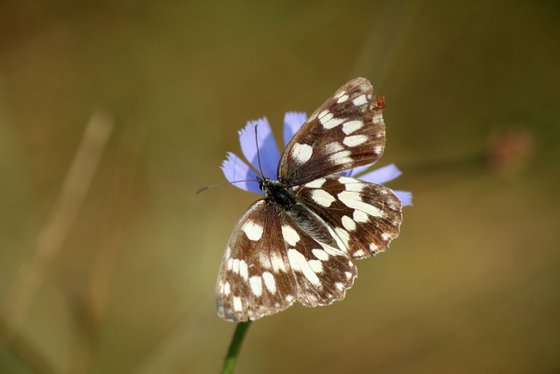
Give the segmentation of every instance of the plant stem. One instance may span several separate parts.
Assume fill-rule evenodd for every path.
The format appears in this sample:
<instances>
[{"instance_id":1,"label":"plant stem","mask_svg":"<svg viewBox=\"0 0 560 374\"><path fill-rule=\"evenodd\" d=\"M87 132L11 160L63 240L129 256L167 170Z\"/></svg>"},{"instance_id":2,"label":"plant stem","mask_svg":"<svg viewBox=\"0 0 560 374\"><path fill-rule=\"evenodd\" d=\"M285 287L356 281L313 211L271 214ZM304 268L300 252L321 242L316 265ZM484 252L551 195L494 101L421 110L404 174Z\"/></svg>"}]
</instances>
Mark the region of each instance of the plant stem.
<instances>
[{"instance_id":1,"label":"plant stem","mask_svg":"<svg viewBox=\"0 0 560 374\"><path fill-rule=\"evenodd\" d=\"M230 374L234 372L234 369L240 349L242 345L245 335L252 321L247 321L238 323L234 332L224 364L221 373L224 374Z\"/></svg>"}]
</instances>

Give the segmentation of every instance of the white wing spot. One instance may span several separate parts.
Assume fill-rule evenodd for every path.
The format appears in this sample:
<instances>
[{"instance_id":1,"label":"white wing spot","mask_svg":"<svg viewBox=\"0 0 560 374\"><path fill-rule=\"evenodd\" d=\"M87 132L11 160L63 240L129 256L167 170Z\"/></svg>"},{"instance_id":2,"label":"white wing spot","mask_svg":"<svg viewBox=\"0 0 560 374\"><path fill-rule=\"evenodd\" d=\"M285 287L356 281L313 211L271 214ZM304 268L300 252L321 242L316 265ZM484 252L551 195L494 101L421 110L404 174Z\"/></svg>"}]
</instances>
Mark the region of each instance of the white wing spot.
<instances>
[{"instance_id":1,"label":"white wing spot","mask_svg":"<svg viewBox=\"0 0 560 374\"><path fill-rule=\"evenodd\" d=\"M319 273L323 272L323 267L321 261L317 260L312 260L308 261L308 263L311 268L315 273Z\"/></svg>"},{"instance_id":2,"label":"white wing spot","mask_svg":"<svg viewBox=\"0 0 560 374\"><path fill-rule=\"evenodd\" d=\"M360 120L356 120L352 121L349 121L343 124L343 131L347 136L363 127L363 122Z\"/></svg>"},{"instance_id":3,"label":"white wing spot","mask_svg":"<svg viewBox=\"0 0 560 374\"><path fill-rule=\"evenodd\" d=\"M305 184L306 187L313 188L321 188L322 186L326 181L326 179L324 178L321 178L314 180Z\"/></svg>"},{"instance_id":4,"label":"white wing spot","mask_svg":"<svg viewBox=\"0 0 560 374\"><path fill-rule=\"evenodd\" d=\"M384 147L379 145L374 147L374 153L378 155L382 154L383 152Z\"/></svg>"},{"instance_id":5,"label":"white wing spot","mask_svg":"<svg viewBox=\"0 0 560 374\"><path fill-rule=\"evenodd\" d=\"M294 249L288 249L288 258L291 265L294 270L302 272L305 277L313 284L318 286L322 284L319 279L308 263L304 255Z\"/></svg>"},{"instance_id":6,"label":"white wing spot","mask_svg":"<svg viewBox=\"0 0 560 374\"><path fill-rule=\"evenodd\" d=\"M383 122L383 117L382 113L376 113L372 118L372 122L375 124Z\"/></svg>"},{"instance_id":7,"label":"white wing spot","mask_svg":"<svg viewBox=\"0 0 560 374\"><path fill-rule=\"evenodd\" d=\"M335 198L327 192L323 190L318 189L316 190L311 191L311 198L318 204L325 207L329 207L335 200Z\"/></svg>"},{"instance_id":8,"label":"white wing spot","mask_svg":"<svg viewBox=\"0 0 560 374\"><path fill-rule=\"evenodd\" d=\"M354 210L353 215L353 217L354 221L363 223L368 221L368 215L364 212L360 210Z\"/></svg>"},{"instance_id":9,"label":"white wing spot","mask_svg":"<svg viewBox=\"0 0 560 374\"><path fill-rule=\"evenodd\" d=\"M369 248L371 251L375 253L378 252L379 248L378 247L375 243L370 243Z\"/></svg>"},{"instance_id":10,"label":"white wing spot","mask_svg":"<svg viewBox=\"0 0 560 374\"><path fill-rule=\"evenodd\" d=\"M239 263L239 273L242 278L246 281L247 281L248 277L248 268L247 264L244 260L240 260Z\"/></svg>"},{"instance_id":11,"label":"white wing spot","mask_svg":"<svg viewBox=\"0 0 560 374\"><path fill-rule=\"evenodd\" d=\"M390 234L386 232L385 232L381 234L382 239L385 241L389 240L390 236Z\"/></svg>"},{"instance_id":12,"label":"white wing spot","mask_svg":"<svg viewBox=\"0 0 560 374\"><path fill-rule=\"evenodd\" d=\"M352 158L350 156L352 151L346 150L345 151L341 151L330 155L328 159L331 162L335 164L341 164L350 163L352 162Z\"/></svg>"},{"instance_id":13,"label":"white wing spot","mask_svg":"<svg viewBox=\"0 0 560 374\"><path fill-rule=\"evenodd\" d=\"M345 185L345 189L346 191L357 192L361 192L366 186L365 184L357 180L353 179L353 183L348 183Z\"/></svg>"},{"instance_id":14,"label":"white wing spot","mask_svg":"<svg viewBox=\"0 0 560 374\"><path fill-rule=\"evenodd\" d=\"M352 277L352 273L350 272L345 272L346 277L349 279Z\"/></svg>"},{"instance_id":15,"label":"white wing spot","mask_svg":"<svg viewBox=\"0 0 560 374\"><path fill-rule=\"evenodd\" d=\"M344 144L349 147L354 147L364 143L368 140L368 136L364 135L354 135L352 136L348 136L344 138L343 143ZM375 148L374 150L375 154L379 152L375 152Z\"/></svg>"},{"instance_id":16,"label":"white wing spot","mask_svg":"<svg viewBox=\"0 0 560 374\"><path fill-rule=\"evenodd\" d=\"M358 249L360 250L355 251L353 255L359 257L361 257L365 255L366 254L362 249Z\"/></svg>"},{"instance_id":17,"label":"white wing spot","mask_svg":"<svg viewBox=\"0 0 560 374\"><path fill-rule=\"evenodd\" d=\"M324 117L322 121L321 119L321 123L325 129L331 129L339 125L345 121L347 119L343 118L332 118L332 113L327 121L326 118L329 116Z\"/></svg>"},{"instance_id":18,"label":"white wing spot","mask_svg":"<svg viewBox=\"0 0 560 374\"><path fill-rule=\"evenodd\" d=\"M233 309L236 311L242 311L242 306L241 299L238 297L234 297L233 300Z\"/></svg>"},{"instance_id":19,"label":"white wing spot","mask_svg":"<svg viewBox=\"0 0 560 374\"><path fill-rule=\"evenodd\" d=\"M333 256L341 255L340 251L343 251L343 255L346 255L348 249L347 244L341 238L337 233L337 232L327 225L326 227L329 232L329 233L335 241L339 249L334 249L334 248L323 245L322 245L325 250L328 254L335 255ZM340 228L339 228L339 230L344 230Z\"/></svg>"},{"instance_id":20,"label":"white wing spot","mask_svg":"<svg viewBox=\"0 0 560 374\"><path fill-rule=\"evenodd\" d=\"M336 288L340 291L344 290L344 284L339 282L336 282L335 285Z\"/></svg>"},{"instance_id":21,"label":"white wing spot","mask_svg":"<svg viewBox=\"0 0 560 374\"><path fill-rule=\"evenodd\" d=\"M282 234L285 241L292 246L295 246L296 244L300 239L300 237L298 233L291 227L287 225L283 225L281 229L282 230Z\"/></svg>"},{"instance_id":22,"label":"white wing spot","mask_svg":"<svg viewBox=\"0 0 560 374\"><path fill-rule=\"evenodd\" d=\"M286 272L285 264L283 259L279 253L273 252L271 256L272 268L274 272L279 272L277 271L281 270L284 272Z\"/></svg>"},{"instance_id":23,"label":"white wing spot","mask_svg":"<svg viewBox=\"0 0 560 374\"><path fill-rule=\"evenodd\" d=\"M340 143L336 142L330 142L332 143L328 143L325 147L326 152L329 154L335 153L338 152L343 151L344 149Z\"/></svg>"},{"instance_id":24,"label":"white wing spot","mask_svg":"<svg viewBox=\"0 0 560 374\"><path fill-rule=\"evenodd\" d=\"M230 258L227 263L227 268L228 270L232 270L233 268L234 259L232 258Z\"/></svg>"},{"instance_id":25,"label":"white wing spot","mask_svg":"<svg viewBox=\"0 0 560 374\"><path fill-rule=\"evenodd\" d=\"M257 241L261 239L263 231L263 227L260 225L252 221L248 221L243 225L242 229L245 233L248 238L253 241Z\"/></svg>"},{"instance_id":26,"label":"white wing spot","mask_svg":"<svg viewBox=\"0 0 560 374\"><path fill-rule=\"evenodd\" d=\"M327 110L325 110L320 113L318 118L319 118L320 123L324 125L325 123L329 121L333 118L333 114L329 111Z\"/></svg>"},{"instance_id":27,"label":"white wing spot","mask_svg":"<svg viewBox=\"0 0 560 374\"><path fill-rule=\"evenodd\" d=\"M348 100L349 96L346 94L344 94L338 98L337 103L342 103Z\"/></svg>"},{"instance_id":28,"label":"white wing spot","mask_svg":"<svg viewBox=\"0 0 560 374\"><path fill-rule=\"evenodd\" d=\"M276 286L274 276L269 272L264 272L262 276L264 283L266 287L270 293L275 294L276 290Z\"/></svg>"},{"instance_id":29,"label":"white wing spot","mask_svg":"<svg viewBox=\"0 0 560 374\"><path fill-rule=\"evenodd\" d=\"M342 228L336 227L334 230L343 242L347 248L348 248L350 237L348 232Z\"/></svg>"},{"instance_id":30,"label":"white wing spot","mask_svg":"<svg viewBox=\"0 0 560 374\"><path fill-rule=\"evenodd\" d=\"M347 231L354 231L356 228L356 223L349 217L345 215L345 216L342 217L341 221L344 227Z\"/></svg>"},{"instance_id":31,"label":"white wing spot","mask_svg":"<svg viewBox=\"0 0 560 374\"><path fill-rule=\"evenodd\" d=\"M239 273L240 261L239 259L234 259L233 262L232 271L237 274Z\"/></svg>"},{"instance_id":32,"label":"white wing spot","mask_svg":"<svg viewBox=\"0 0 560 374\"><path fill-rule=\"evenodd\" d=\"M259 276L253 276L249 279L249 283L252 291L254 295L258 297L262 295L262 290L263 292L262 285L262 278Z\"/></svg>"},{"instance_id":33,"label":"white wing spot","mask_svg":"<svg viewBox=\"0 0 560 374\"><path fill-rule=\"evenodd\" d=\"M366 103L367 103L367 99L365 95L363 94L359 96L352 101L355 106L360 106Z\"/></svg>"},{"instance_id":34,"label":"white wing spot","mask_svg":"<svg viewBox=\"0 0 560 374\"><path fill-rule=\"evenodd\" d=\"M313 153L313 149L310 145L306 144L295 143L292 149L292 153L291 155L295 161L301 164L304 163L310 159Z\"/></svg>"},{"instance_id":35,"label":"white wing spot","mask_svg":"<svg viewBox=\"0 0 560 374\"><path fill-rule=\"evenodd\" d=\"M318 259L323 261L327 261L329 257L329 256L324 250L318 249L313 249L312 252L314 256Z\"/></svg>"},{"instance_id":36,"label":"white wing spot","mask_svg":"<svg viewBox=\"0 0 560 374\"><path fill-rule=\"evenodd\" d=\"M261 251L259 254L259 262L262 267L266 269L270 269L272 265L271 264L270 259L267 255L266 253Z\"/></svg>"},{"instance_id":37,"label":"white wing spot","mask_svg":"<svg viewBox=\"0 0 560 374\"><path fill-rule=\"evenodd\" d=\"M327 254L329 255L336 256L344 256L345 252L343 251L323 243L319 243ZM337 236L336 238L335 235L334 231L329 227L327 227L328 230L331 235L331 236L335 237L335 241L337 240ZM341 245L344 243L340 243Z\"/></svg>"},{"instance_id":38,"label":"white wing spot","mask_svg":"<svg viewBox=\"0 0 560 374\"><path fill-rule=\"evenodd\" d=\"M226 297L227 296L230 294L231 290L231 286L229 282L226 282L223 287L223 293Z\"/></svg>"},{"instance_id":39,"label":"white wing spot","mask_svg":"<svg viewBox=\"0 0 560 374\"><path fill-rule=\"evenodd\" d=\"M354 192L343 191L337 195L341 202L347 206L354 209L360 210L374 217L384 217L384 212L370 204L364 203L361 199L360 195Z\"/></svg>"}]
</instances>

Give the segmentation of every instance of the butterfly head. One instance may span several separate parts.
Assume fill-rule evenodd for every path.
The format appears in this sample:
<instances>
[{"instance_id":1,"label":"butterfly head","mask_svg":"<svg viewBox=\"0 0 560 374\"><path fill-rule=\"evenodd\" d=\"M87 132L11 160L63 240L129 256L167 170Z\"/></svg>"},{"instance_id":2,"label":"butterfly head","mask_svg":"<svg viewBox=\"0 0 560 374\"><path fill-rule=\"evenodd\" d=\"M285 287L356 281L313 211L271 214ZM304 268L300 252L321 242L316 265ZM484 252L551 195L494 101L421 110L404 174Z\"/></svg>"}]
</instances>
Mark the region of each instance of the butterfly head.
<instances>
[{"instance_id":1,"label":"butterfly head","mask_svg":"<svg viewBox=\"0 0 560 374\"><path fill-rule=\"evenodd\" d=\"M275 181L265 177L263 178L257 177L259 184L259 188L263 191L265 195L265 199L275 203L284 209L287 210L291 209L295 203L295 199L292 192L288 188L286 184L280 181Z\"/></svg>"}]
</instances>

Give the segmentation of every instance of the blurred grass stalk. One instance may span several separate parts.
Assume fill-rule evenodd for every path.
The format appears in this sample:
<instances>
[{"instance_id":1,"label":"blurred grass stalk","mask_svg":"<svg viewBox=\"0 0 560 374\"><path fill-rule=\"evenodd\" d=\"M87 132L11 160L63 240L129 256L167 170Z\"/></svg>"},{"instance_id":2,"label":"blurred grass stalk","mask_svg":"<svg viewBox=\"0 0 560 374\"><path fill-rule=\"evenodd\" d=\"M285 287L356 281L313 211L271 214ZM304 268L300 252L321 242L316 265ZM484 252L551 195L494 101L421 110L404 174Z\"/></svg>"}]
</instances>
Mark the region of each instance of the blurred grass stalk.
<instances>
[{"instance_id":1,"label":"blurred grass stalk","mask_svg":"<svg viewBox=\"0 0 560 374\"><path fill-rule=\"evenodd\" d=\"M104 149L108 141L113 128L113 120L106 113L99 111L92 115L87 125L79 147L63 183L60 194L51 212L50 216L38 233L35 251L28 262L22 265L15 279L7 293L2 314L0 345L0 353L8 348L16 337L31 305L35 296L47 274L50 262L54 259L62 247L78 214L102 157ZM13 348L17 350L18 343ZM29 355L22 354L21 358ZM18 341L23 337L19 336Z\"/></svg>"}]
</instances>

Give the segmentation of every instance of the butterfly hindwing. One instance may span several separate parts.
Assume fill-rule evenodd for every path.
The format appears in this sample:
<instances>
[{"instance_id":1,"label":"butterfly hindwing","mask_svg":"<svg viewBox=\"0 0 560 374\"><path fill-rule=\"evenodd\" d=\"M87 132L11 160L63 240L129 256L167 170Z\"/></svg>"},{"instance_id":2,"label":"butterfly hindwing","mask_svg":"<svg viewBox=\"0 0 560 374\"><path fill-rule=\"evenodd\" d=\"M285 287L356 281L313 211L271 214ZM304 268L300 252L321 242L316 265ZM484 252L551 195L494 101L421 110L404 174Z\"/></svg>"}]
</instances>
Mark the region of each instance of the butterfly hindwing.
<instances>
[{"instance_id":1,"label":"butterfly hindwing","mask_svg":"<svg viewBox=\"0 0 560 374\"><path fill-rule=\"evenodd\" d=\"M385 143L385 127L382 115L382 107L373 95L373 89L369 81L363 78L357 78L350 81L343 86L330 98L315 111L290 141L282 155L278 169L278 179L292 185L301 184L354 167L373 163L382 155Z\"/></svg>"},{"instance_id":2,"label":"butterfly hindwing","mask_svg":"<svg viewBox=\"0 0 560 374\"><path fill-rule=\"evenodd\" d=\"M327 234L327 230L314 214L303 208L287 214L266 200L259 200L245 213L232 234L225 253L220 270L216 287L216 301L219 315L226 320L237 321L253 320L275 313L288 307L296 300L309 307L327 305L344 298L346 290L352 286L357 273L356 267L344 252L336 247L336 242ZM305 228L296 222L304 222ZM318 226L312 227L314 220Z\"/></svg>"},{"instance_id":3,"label":"butterfly hindwing","mask_svg":"<svg viewBox=\"0 0 560 374\"><path fill-rule=\"evenodd\" d=\"M282 214L282 235L284 239L289 263L297 283L296 299L302 304L309 307L328 305L335 301L343 299L347 290L352 286L357 273L357 269L345 252L337 247L337 243L329 232L323 221L316 215L303 206L294 206L289 212Z\"/></svg>"},{"instance_id":4,"label":"butterfly hindwing","mask_svg":"<svg viewBox=\"0 0 560 374\"><path fill-rule=\"evenodd\" d=\"M294 188L296 196L311 210L321 217L330 228L331 234L336 238L340 248L344 248L352 258L365 258L383 251L388 247L390 242L398 236L402 219L401 202L389 188L349 177L332 176L322 178Z\"/></svg>"}]
</instances>

